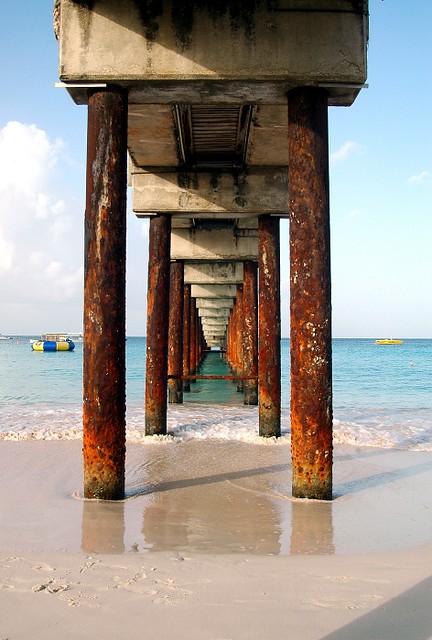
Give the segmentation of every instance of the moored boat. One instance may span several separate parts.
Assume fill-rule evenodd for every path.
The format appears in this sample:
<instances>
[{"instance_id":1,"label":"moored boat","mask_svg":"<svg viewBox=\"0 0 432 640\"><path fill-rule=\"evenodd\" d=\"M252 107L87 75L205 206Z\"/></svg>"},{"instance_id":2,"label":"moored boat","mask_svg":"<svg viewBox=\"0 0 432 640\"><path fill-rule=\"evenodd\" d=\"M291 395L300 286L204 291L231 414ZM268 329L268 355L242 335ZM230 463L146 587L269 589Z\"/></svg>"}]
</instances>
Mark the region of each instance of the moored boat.
<instances>
[{"instance_id":1,"label":"moored boat","mask_svg":"<svg viewBox=\"0 0 432 640\"><path fill-rule=\"evenodd\" d=\"M397 339L377 339L375 342L375 344L382 345L399 345L403 344L403 340Z\"/></svg>"},{"instance_id":2,"label":"moored boat","mask_svg":"<svg viewBox=\"0 0 432 640\"><path fill-rule=\"evenodd\" d=\"M73 351L75 345L73 341L69 338L67 334L53 333L47 334L42 334L41 339L31 342L32 349L35 351Z\"/></svg>"},{"instance_id":3,"label":"moored boat","mask_svg":"<svg viewBox=\"0 0 432 640\"><path fill-rule=\"evenodd\" d=\"M10 340L11 338L11 336L6 336L2 334L0 334L0 340Z\"/></svg>"}]
</instances>

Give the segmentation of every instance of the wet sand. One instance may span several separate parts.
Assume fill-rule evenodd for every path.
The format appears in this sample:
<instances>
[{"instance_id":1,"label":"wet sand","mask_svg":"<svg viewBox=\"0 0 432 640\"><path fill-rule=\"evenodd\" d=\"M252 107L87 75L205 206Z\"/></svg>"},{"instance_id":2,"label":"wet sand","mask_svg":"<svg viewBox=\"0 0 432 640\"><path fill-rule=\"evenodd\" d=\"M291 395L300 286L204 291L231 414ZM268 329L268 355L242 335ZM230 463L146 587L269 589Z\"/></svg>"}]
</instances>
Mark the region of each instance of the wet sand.
<instances>
[{"instance_id":1,"label":"wet sand","mask_svg":"<svg viewBox=\"0 0 432 640\"><path fill-rule=\"evenodd\" d=\"M81 441L0 442L1 467L0 608L0 638L77 638L96 634L109 638L167 638L211 640L282 638L317 639L365 638L420 639L432 637L431 595L432 525L432 453L336 446L334 469L334 501L326 503L290 499L289 446L196 440L182 443L166 442L127 446L127 500L115 504L81 499Z\"/></svg>"}]
</instances>

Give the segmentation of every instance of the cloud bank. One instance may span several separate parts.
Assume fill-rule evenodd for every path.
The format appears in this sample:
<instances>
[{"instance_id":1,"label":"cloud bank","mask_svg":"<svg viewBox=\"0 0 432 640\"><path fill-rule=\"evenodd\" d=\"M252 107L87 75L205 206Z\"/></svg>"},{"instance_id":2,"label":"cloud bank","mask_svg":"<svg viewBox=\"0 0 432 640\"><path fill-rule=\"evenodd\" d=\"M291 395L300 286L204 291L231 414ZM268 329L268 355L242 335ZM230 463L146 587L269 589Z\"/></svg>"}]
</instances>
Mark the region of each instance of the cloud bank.
<instances>
[{"instance_id":1,"label":"cloud bank","mask_svg":"<svg viewBox=\"0 0 432 640\"><path fill-rule=\"evenodd\" d=\"M46 132L33 125L10 121L0 131L0 284L2 324L7 324L9 332L12 323L22 327L21 313L37 315L45 305L64 303L81 305L83 272L82 247L82 211L73 211L74 203L65 199L61 166L65 147L61 140L51 141Z\"/></svg>"}]
</instances>

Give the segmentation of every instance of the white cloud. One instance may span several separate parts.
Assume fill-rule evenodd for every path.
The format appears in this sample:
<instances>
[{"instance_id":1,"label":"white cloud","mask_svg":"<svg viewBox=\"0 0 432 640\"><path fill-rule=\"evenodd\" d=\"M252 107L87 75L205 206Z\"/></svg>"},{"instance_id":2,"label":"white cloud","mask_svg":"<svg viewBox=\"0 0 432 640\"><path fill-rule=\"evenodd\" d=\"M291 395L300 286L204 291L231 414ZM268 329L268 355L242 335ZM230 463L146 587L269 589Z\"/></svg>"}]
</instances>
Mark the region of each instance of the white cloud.
<instances>
[{"instance_id":1,"label":"white cloud","mask_svg":"<svg viewBox=\"0 0 432 640\"><path fill-rule=\"evenodd\" d=\"M361 211L359 210L352 210L352 211L348 213L347 217L350 218L354 218L359 217L363 215Z\"/></svg>"},{"instance_id":2,"label":"white cloud","mask_svg":"<svg viewBox=\"0 0 432 640\"><path fill-rule=\"evenodd\" d=\"M334 163L343 161L355 153L361 151L363 147L358 143L354 141L347 141L336 151L330 154L330 161Z\"/></svg>"},{"instance_id":3,"label":"white cloud","mask_svg":"<svg viewBox=\"0 0 432 640\"><path fill-rule=\"evenodd\" d=\"M14 247L13 243L5 239L2 232L0 227L0 275L6 273L11 270L13 259Z\"/></svg>"},{"instance_id":4,"label":"white cloud","mask_svg":"<svg viewBox=\"0 0 432 640\"><path fill-rule=\"evenodd\" d=\"M47 321L51 324L54 302L68 299L78 307L81 316L82 297L83 233L82 207L73 196L67 178L69 171L65 171L66 190L62 184L63 144L61 140L51 141L46 132L33 125L29 125L18 122L9 122L0 132L0 294L2 305L2 325L9 327L3 331L32 332L32 315L40 317L45 313L49 314ZM67 191L68 198L63 197Z\"/></svg>"},{"instance_id":5,"label":"white cloud","mask_svg":"<svg viewBox=\"0 0 432 640\"><path fill-rule=\"evenodd\" d=\"M35 193L46 185L49 172L56 164L63 145L62 141L58 140L53 143L50 142L46 133L34 125L28 125L13 121L7 124L0 132L0 191L6 187L29 193Z\"/></svg>"},{"instance_id":6,"label":"white cloud","mask_svg":"<svg viewBox=\"0 0 432 640\"><path fill-rule=\"evenodd\" d=\"M52 279L58 276L62 271L62 266L60 262L53 261L55 262L50 262L46 268L45 271L49 279Z\"/></svg>"},{"instance_id":7,"label":"white cloud","mask_svg":"<svg viewBox=\"0 0 432 640\"><path fill-rule=\"evenodd\" d=\"M432 173L429 171L424 170L420 174L411 176L408 180L409 183L413 183L417 184L422 183L427 183L431 182L432 177Z\"/></svg>"}]
</instances>

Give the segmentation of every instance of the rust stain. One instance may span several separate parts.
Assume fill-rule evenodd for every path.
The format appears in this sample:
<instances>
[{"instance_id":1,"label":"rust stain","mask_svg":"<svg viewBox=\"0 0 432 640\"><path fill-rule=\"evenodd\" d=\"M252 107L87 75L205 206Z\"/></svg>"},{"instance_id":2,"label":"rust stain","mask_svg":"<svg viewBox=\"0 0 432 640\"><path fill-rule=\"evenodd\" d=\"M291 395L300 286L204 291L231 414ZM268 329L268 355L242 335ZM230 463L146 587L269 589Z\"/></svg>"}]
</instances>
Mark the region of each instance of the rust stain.
<instances>
[{"instance_id":1,"label":"rust stain","mask_svg":"<svg viewBox=\"0 0 432 640\"><path fill-rule=\"evenodd\" d=\"M190 316L191 294L191 285L187 283L184 287L184 299L183 322L183 374L187 377L190 373ZM188 378L183 381L183 392L190 392L190 382Z\"/></svg>"},{"instance_id":2,"label":"rust stain","mask_svg":"<svg viewBox=\"0 0 432 640\"><path fill-rule=\"evenodd\" d=\"M281 371L280 348L281 331L280 318L280 273L279 222L278 218L265 215L259 217L258 226L259 259L258 264L259 283L258 328L259 343L258 366L259 390L259 432L262 437L279 437L281 432L280 420L281 404Z\"/></svg>"},{"instance_id":3,"label":"rust stain","mask_svg":"<svg viewBox=\"0 0 432 640\"><path fill-rule=\"evenodd\" d=\"M169 403L183 403L183 387L181 377L183 370L183 318L184 296L183 286L184 278L184 263L181 261L171 262L170 273L170 291L169 314L168 358L168 374L171 378L168 383L169 395Z\"/></svg>"},{"instance_id":4,"label":"rust stain","mask_svg":"<svg viewBox=\"0 0 432 640\"><path fill-rule=\"evenodd\" d=\"M257 263L250 261L245 261L243 266L244 272L243 287L243 371L245 376L250 376L250 379L246 379L243 384L244 404L249 405L258 405L258 386L257 382L258 368L258 329L257 306Z\"/></svg>"},{"instance_id":5,"label":"rust stain","mask_svg":"<svg viewBox=\"0 0 432 640\"><path fill-rule=\"evenodd\" d=\"M289 93L289 158L291 297L291 418L293 482L293 496L307 498L332 499L332 387L331 342L330 241L328 179L328 149L327 94L323 89L301 88Z\"/></svg>"},{"instance_id":6,"label":"rust stain","mask_svg":"<svg viewBox=\"0 0 432 640\"><path fill-rule=\"evenodd\" d=\"M171 219L168 214L154 216L150 221L148 279L147 312L146 382L145 399L145 435L166 434L167 390L168 358L169 295L170 279L170 243Z\"/></svg>"},{"instance_id":7,"label":"rust stain","mask_svg":"<svg viewBox=\"0 0 432 640\"><path fill-rule=\"evenodd\" d=\"M112 500L124 498L125 424L125 277L126 243L126 167L127 94L118 90L90 92L88 120L87 188L85 226L85 244L83 382L83 429L84 497Z\"/></svg>"}]
</instances>

